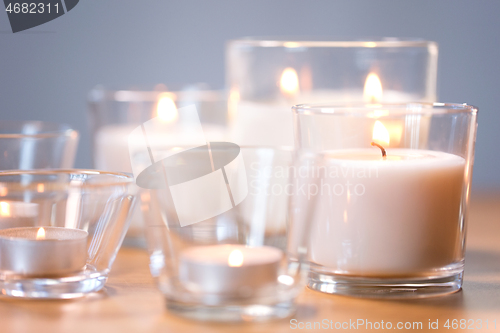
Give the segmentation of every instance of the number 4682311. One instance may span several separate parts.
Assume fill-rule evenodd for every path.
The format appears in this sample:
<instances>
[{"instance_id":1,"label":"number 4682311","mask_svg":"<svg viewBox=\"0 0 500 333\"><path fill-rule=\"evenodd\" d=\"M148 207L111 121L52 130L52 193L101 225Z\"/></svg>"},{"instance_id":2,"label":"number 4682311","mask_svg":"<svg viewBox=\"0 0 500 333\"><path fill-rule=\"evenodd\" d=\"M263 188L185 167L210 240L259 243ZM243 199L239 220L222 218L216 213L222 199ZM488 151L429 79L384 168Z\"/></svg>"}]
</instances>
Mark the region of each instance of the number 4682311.
<instances>
[{"instance_id":1,"label":"number 4682311","mask_svg":"<svg viewBox=\"0 0 500 333\"><path fill-rule=\"evenodd\" d=\"M26 13L33 14L41 14L46 12L50 14L52 9L52 13L59 13L59 4L57 3L51 6L51 4L37 3L39 4L33 3L9 3L6 8L6 12L18 14L19 13L28 14Z\"/></svg>"},{"instance_id":2,"label":"number 4682311","mask_svg":"<svg viewBox=\"0 0 500 333\"><path fill-rule=\"evenodd\" d=\"M443 326L444 327L448 329L488 329L493 328L491 329L496 329L496 320L491 320L493 321L488 322L488 320L484 320L484 321L480 319L475 320L471 319L467 320L465 319L457 320L459 319L454 319L452 320L448 319Z\"/></svg>"}]
</instances>

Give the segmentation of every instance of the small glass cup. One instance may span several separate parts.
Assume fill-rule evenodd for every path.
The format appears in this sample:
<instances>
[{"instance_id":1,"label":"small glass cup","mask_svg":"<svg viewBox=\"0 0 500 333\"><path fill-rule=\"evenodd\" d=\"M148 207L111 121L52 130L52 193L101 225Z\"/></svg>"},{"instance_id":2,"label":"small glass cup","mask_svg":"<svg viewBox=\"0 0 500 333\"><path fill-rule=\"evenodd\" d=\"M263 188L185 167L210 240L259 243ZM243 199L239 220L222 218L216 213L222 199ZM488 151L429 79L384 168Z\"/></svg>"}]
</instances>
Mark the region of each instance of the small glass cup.
<instances>
[{"instance_id":1,"label":"small glass cup","mask_svg":"<svg viewBox=\"0 0 500 333\"><path fill-rule=\"evenodd\" d=\"M73 165L78 143L78 132L70 128L69 125L35 121L21 122L23 121L0 121L0 152L2 157L0 160L0 170L24 170L54 168L71 168Z\"/></svg>"},{"instance_id":2,"label":"small glass cup","mask_svg":"<svg viewBox=\"0 0 500 333\"><path fill-rule=\"evenodd\" d=\"M173 91L166 90L165 86L159 85L156 90L113 90L97 87L91 91L88 98L89 106L89 119L92 138L94 168L108 171L132 173L128 144L128 135L138 126L155 117L159 117L167 123L182 123L183 119L179 116L178 109L190 105L195 105L207 140L220 141L226 139L227 111L227 100L226 93L221 90L208 90L204 85L187 87L183 90ZM143 220L140 211L136 210L133 214L132 222L127 235L126 245L145 247ZM185 139L166 133L163 139L165 147L183 146ZM134 186L140 195L140 188Z\"/></svg>"},{"instance_id":3,"label":"small glass cup","mask_svg":"<svg viewBox=\"0 0 500 333\"><path fill-rule=\"evenodd\" d=\"M178 199L178 190L155 189L149 191L142 201L143 209L148 213L146 233L150 255L150 270L166 300L167 309L179 315L200 320L217 321L258 321L291 316L295 309L294 301L304 284L302 257L297 255L291 256L287 250L287 230L292 227L289 220L289 199L292 191L288 168L291 167L293 151L289 149L258 147L241 147L233 149L237 161L244 162L236 168L228 165L216 166L222 152L217 147L218 143L210 142L211 152L216 171L196 179L205 179L205 183L197 183L197 187L190 187L192 195L185 206L198 213L205 204L199 200L200 196L214 199L212 212L223 202L228 193L231 200L227 199L229 208L201 221L182 226L182 220L189 217L189 211L183 211ZM176 159L202 163L202 157L193 150L186 150ZM228 188L221 179L222 185L218 190L210 179L222 171ZM169 182L175 179L167 174L172 171L170 163L163 162ZM165 198L174 197L175 204ZM299 241L296 246L303 246Z\"/></svg>"},{"instance_id":4,"label":"small glass cup","mask_svg":"<svg viewBox=\"0 0 500 333\"><path fill-rule=\"evenodd\" d=\"M321 292L369 297L422 297L450 293L461 289L464 264L464 244L477 122L477 108L463 104L414 104L381 104L352 106L300 105L294 107L295 135L298 149L297 168L301 170L298 181L305 190L296 192L294 199L297 205L304 205L308 214L296 217L304 223L312 223L308 255L310 266L308 287Z\"/></svg>"},{"instance_id":5,"label":"small glass cup","mask_svg":"<svg viewBox=\"0 0 500 333\"><path fill-rule=\"evenodd\" d=\"M104 286L110 270L128 227L130 212L133 206L134 198L129 189L133 178L124 174L85 170L60 170L6 171L0 173L0 287L2 295L26 298L44 298L63 299L81 297L88 293L100 290Z\"/></svg>"},{"instance_id":6,"label":"small glass cup","mask_svg":"<svg viewBox=\"0 0 500 333\"><path fill-rule=\"evenodd\" d=\"M230 90L229 100L231 119L231 141L241 145L293 146L292 118L289 111L294 104L330 104L361 103L365 102L378 103L436 102L436 90L438 47L437 43L430 41L392 38L353 40L285 39L268 38L264 39L249 38L228 42L226 49L226 67L227 77L226 84Z\"/></svg>"}]
</instances>

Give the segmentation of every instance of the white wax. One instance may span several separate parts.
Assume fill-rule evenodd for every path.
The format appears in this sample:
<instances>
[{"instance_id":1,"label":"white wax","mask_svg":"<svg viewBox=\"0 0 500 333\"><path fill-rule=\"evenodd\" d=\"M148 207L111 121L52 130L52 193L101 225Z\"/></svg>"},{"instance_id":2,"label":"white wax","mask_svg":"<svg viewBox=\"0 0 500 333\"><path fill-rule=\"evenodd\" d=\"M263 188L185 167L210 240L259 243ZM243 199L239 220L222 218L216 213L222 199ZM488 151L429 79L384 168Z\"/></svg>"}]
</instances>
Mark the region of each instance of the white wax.
<instances>
[{"instance_id":1,"label":"white wax","mask_svg":"<svg viewBox=\"0 0 500 333\"><path fill-rule=\"evenodd\" d=\"M218 245L193 247L183 251L180 255L179 262L179 278L181 282L188 289L195 292L208 293L218 293L245 294L261 287L277 282L278 273L281 260L283 256L282 251L276 248L267 246L257 247L248 247L241 245L234 245ZM237 266L230 267L229 259L234 251L240 251L235 258L243 260L239 262L236 260Z\"/></svg>"},{"instance_id":2,"label":"white wax","mask_svg":"<svg viewBox=\"0 0 500 333\"><path fill-rule=\"evenodd\" d=\"M340 105L351 102L360 103L364 102L362 90L345 90L317 90L295 96L288 99L284 97L278 100L266 102L246 101L241 101L237 103L236 112L230 126L231 127L230 134L232 142L246 146L250 145L271 146L294 146L293 131L293 118L291 109L293 105L304 104ZM419 100L418 96L396 91L388 90L384 91L381 103L401 103L414 102Z\"/></svg>"},{"instance_id":3,"label":"white wax","mask_svg":"<svg viewBox=\"0 0 500 333\"><path fill-rule=\"evenodd\" d=\"M20 274L30 276L48 277L53 276L60 276L76 272L83 269L85 265L87 257L87 241L88 233L83 230L57 227L43 227L45 234L44 239L37 239L37 233L41 227L23 227L0 230L0 269L3 274Z\"/></svg>"},{"instance_id":4,"label":"white wax","mask_svg":"<svg viewBox=\"0 0 500 333\"><path fill-rule=\"evenodd\" d=\"M324 158L325 162L321 177L315 179L320 193L313 198L316 202L311 233L309 258L313 262L337 273L358 276L413 276L427 273L458 261L462 256L461 238L463 213L460 206L462 198L465 160L455 155L433 151L398 149L387 149L388 159L382 160L379 148L326 152ZM309 178L308 183L314 182Z\"/></svg>"},{"instance_id":5,"label":"white wax","mask_svg":"<svg viewBox=\"0 0 500 333\"><path fill-rule=\"evenodd\" d=\"M138 125L111 125L103 127L95 134L94 157L94 164L96 169L108 171L132 173L128 143L129 145L128 136ZM164 145L166 149L178 146L189 145L191 142L189 137L189 133L171 131L173 132L162 132L158 135L156 144ZM207 141L225 141L226 134L225 130L222 126L210 125L203 125L204 134ZM129 235L139 236L142 233L143 225L139 210L134 210L132 220L128 232ZM142 159L146 165L150 163L149 156L134 156L135 159ZM142 147L138 144L137 151L141 151ZM150 142L151 145L156 142ZM134 146L131 150L134 151Z\"/></svg>"}]
</instances>

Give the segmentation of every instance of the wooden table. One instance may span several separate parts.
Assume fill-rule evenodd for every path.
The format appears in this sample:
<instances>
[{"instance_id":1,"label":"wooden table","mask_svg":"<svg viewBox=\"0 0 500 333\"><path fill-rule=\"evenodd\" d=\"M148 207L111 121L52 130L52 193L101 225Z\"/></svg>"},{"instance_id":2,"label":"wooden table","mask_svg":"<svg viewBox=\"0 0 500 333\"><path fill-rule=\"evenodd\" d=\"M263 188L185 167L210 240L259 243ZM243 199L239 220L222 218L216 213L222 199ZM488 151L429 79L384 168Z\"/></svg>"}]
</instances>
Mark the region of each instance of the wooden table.
<instances>
[{"instance_id":1,"label":"wooden table","mask_svg":"<svg viewBox=\"0 0 500 333\"><path fill-rule=\"evenodd\" d=\"M105 289L82 299L59 301L33 301L4 298L0 300L0 332L66 332L70 333L87 332L271 332L275 333L299 331L299 321L304 325L325 320L340 323L361 320L369 321L375 326L383 320L385 328L389 320L394 327L398 322L405 323L422 322L423 331L428 331L429 318L432 322L439 320L439 331L461 331L443 327L446 320L461 319L482 320L483 327L474 332L500 332L500 195L475 195L472 200L469 223L464 290L445 297L403 301L362 299L322 294L305 289L298 299L299 309L294 317L297 321L297 329L292 329L289 319L261 324L211 324L194 322L171 315L165 309L163 298L156 288L148 270L148 256L144 250L124 248L120 251ZM364 326L359 326L358 331L366 331ZM352 328L344 328L337 331L346 331ZM490 326L486 330L486 319ZM492 328L495 320L497 329Z\"/></svg>"}]
</instances>

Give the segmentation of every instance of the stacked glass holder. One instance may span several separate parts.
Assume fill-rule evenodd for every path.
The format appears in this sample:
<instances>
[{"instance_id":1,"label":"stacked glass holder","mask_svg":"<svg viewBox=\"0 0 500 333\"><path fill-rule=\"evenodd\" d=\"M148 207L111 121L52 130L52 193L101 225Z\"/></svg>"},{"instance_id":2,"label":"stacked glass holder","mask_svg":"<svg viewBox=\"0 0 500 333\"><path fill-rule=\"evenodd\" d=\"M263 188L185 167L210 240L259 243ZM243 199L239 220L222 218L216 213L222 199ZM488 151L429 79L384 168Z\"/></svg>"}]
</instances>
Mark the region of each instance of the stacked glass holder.
<instances>
[{"instance_id":1,"label":"stacked glass holder","mask_svg":"<svg viewBox=\"0 0 500 333\"><path fill-rule=\"evenodd\" d=\"M2 157L0 160L0 170L23 170L53 168L71 168L73 165L78 143L78 132L69 127L68 125L36 121L0 121L0 152Z\"/></svg>"}]
</instances>

